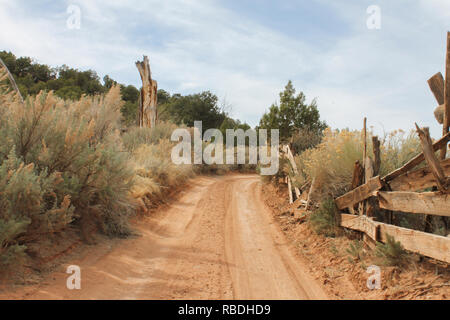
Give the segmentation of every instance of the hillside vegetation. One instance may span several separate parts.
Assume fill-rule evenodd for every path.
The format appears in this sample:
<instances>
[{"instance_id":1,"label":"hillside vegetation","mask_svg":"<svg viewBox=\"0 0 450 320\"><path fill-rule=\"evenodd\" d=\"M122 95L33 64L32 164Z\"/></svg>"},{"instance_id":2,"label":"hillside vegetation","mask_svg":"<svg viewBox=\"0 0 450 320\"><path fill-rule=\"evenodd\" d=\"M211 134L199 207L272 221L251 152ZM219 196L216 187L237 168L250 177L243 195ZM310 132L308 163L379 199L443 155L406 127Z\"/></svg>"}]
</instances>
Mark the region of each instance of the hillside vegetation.
<instances>
[{"instance_id":1,"label":"hillside vegetation","mask_svg":"<svg viewBox=\"0 0 450 320\"><path fill-rule=\"evenodd\" d=\"M14 77L20 91L24 97L37 95L41 91L53 91L55 96L65 100L77 101L84 95L91 96L105 94L115 85L119 85L122 103L120 110L122 114L122 123L127 126L132 126L136 123L139 100L139 90L135 86L127 84L120 84L108 75L103 76L102 82L96 71L90 70L81 71L66 65L54 67L39 63L29 57L16 57L12 52L0 51L0 57ZM176 93L172 94L160 88L157 93L159 116L163 121L170 121L178 125L182 124L193 127L193 120L203 120L203 129L216 128L226 129L249 128L247 124L242 124L239 120L233 119L227 113L231 107L224 102L219 105L218 97L209 91L187 95Z\"/></svg>"},{"instance_id":2,"label":"hillside vegetation","mask_svg":"<svg viewBox=\"0 0 450 320\"><path fill-rule=\"evenodd\" d=\"M11 90L5 69L0 69L0 130L2 137L0 144L0 269L22 264L28 256L27 251L28 244L37 242L57 234L62 234L69 228L78 230L82 238L89 242L94 233L101 232L107 235L123 237L131 233L129 217L139 212L143 213L156 206L175 188L197 173L223 173L241 167L231 166L174 165L171 160L171 148L175 144L169 140L173 130L186 124L189 113L181 117L175 111L183 106L178 100L188 100L197 120L203 120L213 126L220 125L226 120L229 128L241 126L240 122L229 118L217 105L217 97L209 93L183 97L179 95L171 96L164 91L165 115L155 128L138 128L126 121L127 112L124 108L131 100L127 100L127 87L113 83L101 85L94 72L80 72L73 69L60 69L57 76L44 66L19 58L14 62L19 66L11 68L25 99L23 104L16 92Z\"/></svg>"}]
</instances>

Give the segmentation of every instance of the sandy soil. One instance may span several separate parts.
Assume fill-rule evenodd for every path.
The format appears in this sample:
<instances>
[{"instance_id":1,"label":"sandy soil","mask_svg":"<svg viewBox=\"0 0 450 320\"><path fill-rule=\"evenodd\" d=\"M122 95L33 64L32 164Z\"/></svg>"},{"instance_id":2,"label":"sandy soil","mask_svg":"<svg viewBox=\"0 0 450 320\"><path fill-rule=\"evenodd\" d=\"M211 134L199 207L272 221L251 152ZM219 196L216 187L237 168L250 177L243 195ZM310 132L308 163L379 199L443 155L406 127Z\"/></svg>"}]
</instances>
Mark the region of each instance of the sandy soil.
<instances>
[{"instance_id":1,"label":"sandy soil","mask_svg":"<svg viewBox=\"0 0 450 320\"><path fill-rule=\"evenodd\" d=\"M277 187L271 184L264 184L263 189L263 199L267 207L271 208L273 217L288 240L296 249L295 251L303 266L303 270L307 270L323 288L330 299L427 299L446 300L450 299L450 269L448 264L431 259L410 254L408 265L401 267L393 267L383 266L374 256L374 250L366 245L362 251L363 258L357 260L349 254L350 244L361 237L359 233L342 229L343 235L333 238L325 237L314 232L308 222L301 222L296 216L289 213L284 210L288 204L287 190L285 186L281 185ZM375 264L381 268L381 290L370 290L366 283L369 276L366 271L367 267Z\"/></svg>"},{"instance_id":2,"label":"sandy soil","mask_svg":"<svg viewBox=\"0 0 450 320\"><path fill-rule=\"evenodd\" d=\"M0 299L325 299L329 296L310 274L306 266L279 228L270 210L262 199L262 185L257 175L230 175L221 177L201 177L194 179L172 204L141 220L135 225L141 235L124 240L112 242L109 246L93 246L46 276L39 284L20 287L14 290L0 292ZM65 286L68 276L65 272L68 265L78 265L81 269L81 290L70 290Z\"/></svg>"}]
</instances>

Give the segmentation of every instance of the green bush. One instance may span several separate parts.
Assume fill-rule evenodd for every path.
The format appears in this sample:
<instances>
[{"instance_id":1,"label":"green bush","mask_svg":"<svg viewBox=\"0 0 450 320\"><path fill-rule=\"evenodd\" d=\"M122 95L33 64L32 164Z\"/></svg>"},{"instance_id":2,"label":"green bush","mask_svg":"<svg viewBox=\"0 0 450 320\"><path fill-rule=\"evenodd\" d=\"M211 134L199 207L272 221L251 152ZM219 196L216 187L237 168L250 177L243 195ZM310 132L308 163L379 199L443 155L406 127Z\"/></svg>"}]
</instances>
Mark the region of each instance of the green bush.
<instances>
[{"instance_id":1,"label":"green bush","mask_svg":"<svg viewBox=\"0 0 450 320\"><path fill-rule=\"evenodd\" d=\"M362 260L364 256L363 249L363 242L359 240L356 240L351 243L350 244L349 248L346 249L346 251L353 259L354 260L350 259L351 262L356 261L360 261Z\"/></svg>"},{"instance_id":2,"label":"green bush","mask_svg":"<svg viewBox=\"0 0 450 320\"><path fill-rule=\"evenodd\" d=\"M381 264L389 266L399 266L405 263L407 258L407 254L400 242L396 241L393 236L386 234L386 243L377 242L375 254L379 259Z\"/></svg>"},{"instance_id":3,"label":"green bush","mask_svg":"<svg viewBox=\"0 0 450 320\"><path fill-rule=\"evenodd\" d=\"M310 215L309 221L314 230L319 234L324 234L322 235L333 237L338 234L339 218L339 213L334 202L332 197L321 202L320 207L316 210Z\"/></svg>"},{"instance_id":4,"label":"green bush","mask_svg":"<svg viewBox=\"0 0 450 320\"><path fill-rule=\"evenodd\" d=\"M70 196L59 197L55 191L62 180L60 173L47 174L45 171L38 173L33 164L26 165L16 157L13 149L8 158L0 166L0 264L5 266L13 263L21 258L26 248L24 243L38 239L44 234L61 231L66 225L72 221L74 208L70 203Z\"/></svg>"},{"instance_id":5,"label":"green bush","mask_svg":"<svg viewBox=\"0 0 450 320\"><path fill-rule=\"evenodd\" d=\"M314 148L316 146L320 143L323 135L321 130L312 130L308 128L303 128L296 131L293 135L291 139L292 143L292 152L295 154L299 154L308 149Z\"/></svg>"}]
</instances>

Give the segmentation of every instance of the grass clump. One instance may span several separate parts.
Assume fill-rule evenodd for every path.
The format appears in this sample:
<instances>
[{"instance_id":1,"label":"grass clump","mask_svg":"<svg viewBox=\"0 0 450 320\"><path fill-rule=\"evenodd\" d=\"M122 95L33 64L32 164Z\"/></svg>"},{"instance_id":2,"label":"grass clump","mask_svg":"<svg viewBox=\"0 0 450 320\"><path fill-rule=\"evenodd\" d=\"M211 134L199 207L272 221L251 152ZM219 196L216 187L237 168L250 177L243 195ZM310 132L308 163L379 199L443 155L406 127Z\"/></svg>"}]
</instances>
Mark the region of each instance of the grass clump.
<instances>
[{"instance_id":1,"label":"grass clump","mask_svg":"<svg viewBox=\"0 0 450 320\"><path fill-rule=\"evenodd\" d=\"M351 244L350 242L349 248L346 249L346 252L352 257L349 257L349 261L352 262L357 261L361 261L364 257L364 246L362 241L358 240L354 240Z\"/></svg>"},{"instance_id":2,"label":"grass clump","mask_svg":"<svg viewBox=\"0 0 450 320\"><path fill-rule=\"evenodd\" d=\"M396 241L393 236L386 234L386 243L378 242L376 246L375 254L379 261L382 265L391 266L401 266L406 262L407 258L407 253L404 249L400 242Z\"/></svg>"},{"instance_id":3,"label":"grass clump","mask_svg":"<svg viewBox=\"0 0 450 320\"><path fill-rule=\"evenodd\" d=\"M320 207L313 212L308 220L316 233L326 235L324 236L334 237L338 235L339 218L339 214L335 204L332 198L329 198L321 202Z\"/></svg>"}]
</instances>

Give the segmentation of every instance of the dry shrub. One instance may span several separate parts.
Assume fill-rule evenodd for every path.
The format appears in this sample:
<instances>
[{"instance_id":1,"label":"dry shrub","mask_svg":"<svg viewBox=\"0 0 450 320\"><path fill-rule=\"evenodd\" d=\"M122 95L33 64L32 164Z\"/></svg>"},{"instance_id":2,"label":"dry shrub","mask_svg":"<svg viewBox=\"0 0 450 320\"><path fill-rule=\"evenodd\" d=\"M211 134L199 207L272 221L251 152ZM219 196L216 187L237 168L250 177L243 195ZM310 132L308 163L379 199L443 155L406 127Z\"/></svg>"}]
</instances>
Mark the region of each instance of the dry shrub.
<instances>
[{"instance_id":1,"label":"dry shrub","mask_svg":"<svg viewBox=\"0 0 450 320\"><path fill-rule=\"evenodd\" d=\"M161 122L152 128L141 128L135 127L131 129L123 135L124 146L131 155L132 159L132 167L135 174L134 184L130 190L131 195L139 203L140 211L144 212L151 207L154 207L167 193L166 191L181 185L188 179L194 175L195 171L194 166L190 164L183 164L177 165L172 162L171 157L172 148L178 143L169 141L173 131L180 127L168 122Z\"/></svg>"},{"instance_id":2,"label":"dry shrub","mask_svg":"<svg viewBox=\"0 0 450 320\"><path fill-rule=\"evenodd\" d=\"M162 139L170 140L172 132L176 129L181 127L169 122L158 122L156 126L152 128L147 128L133 127L128 130L128 132L123 135L123 141L124 145L128 151L132 152L138 148L142 145L147 145L158 144Z\"/></svg>"},{"instance_id":3,"label":"dry shrub","mask_svg":"<svg viewBox=\"0 0 450 320\"><path fill-rule=\"evenodd\" d=\"M412 130L407 133L400 129L401 130L396 130L390 133L384 138L380 147L381 151L381 163L380 174L385 175L402 166L416 155L422 152L421 144L419 139L415 130Z\"/></svg>"},{"instance_id":4,"label":"dry shrub","mask_svg":"<svg viewBox=\"0 0 450 320\"><path fill-rule=\"evenodd\" d=\"M322 234L326 236L333 237L339 234L339 230L338 228L339 224L339 213L334 202L333 198L329 198L323 201L322 201L318 209L317 209L311 214L309 218L309 222L313 228L318 234Z\"/></svg>"},{"instance_id":5,"label":"dry shrub","mask_svg":"<svg viewBox=\"0 0 450 320\"><path fill-rule=\"evenodd\" d=\"M298 154L308 149L314 148L316 146L321 142L322 137L322 133L317 130L312 130L308 128L303 128L295 132L291 139L292 152Z\"/></svg>"},{"instance_id":6,"label":"dry shrub","mask_svg":"<svg viewBox=\"0 0 450 320\"><path fill-rule=\"evenodd\" d=\"M125 235L129 233L128 217L133 211L134 203L128 192L134 181L134 175L128 152L124 152L120 136L121 103L119 87L114 87L105 96L83 97L77 102L64 101L54 96L52 92L41 92L35 97L28 97L23 104L13 93L8 93L8 87L2 86L0 96L0 133L2 137L0 149L0 261L4 264L11 264L15 258L21 256L28 242L38 240L48 234L63 231L69 224L79 225L85 236L90 237L85 233L84 226L92 226L112 235Z\"/></svg>"},{"instance_id":7,"label":"dry shrub","mask_svg":"<svg viewBox=\"0 0 450 320\"><path fill-rule=\"evenodd\" d=\"M322 142L313 149L309 149L294 158L299 170L299 175L295 176L291 173L296 185L301 185L315 178L318 184L318 188L322 195L335 197L343 194L349 190L351 183L355 160L359 160L362 164L363 150L363 136L361 132L345 130L340 131L327 128L324 132L324 136ZM401 166L414 156L420 152L420 141L414 133L406 134L400 130L387 135L382 141L381 146L381 162L380 175L383 175ZM369 133L367 139L367 154L373 158L372 147L371 133Z\"/></svg>"},{"instance_id":8,"label":"dry shrub","mask_svg":"<svg viewBox=\"0 0 450 320\"><path fill-rule=\"evenodd\" d=\"M150 178L161 188L167 188L183 184L187 179L193 175L193 170L192 165L186 164L177 165L173 163L170 156L173 145L170 141L163 139L158 144L150 145L141 145L133 154L135 165L135 171L138 176Z\"/></svg>"},{"instance_id":9,"label":"dry shrub","mask_svg":"<svg viewBox=\"0 0 450 320\"><path fill-rule=\"evenodd\" d=\"M335 196L346 191L351 181L353 169L355 161L362 158L363 151L361 134L356 131L333 131L328 128L324 132L324 136L322 142L314 148L306 150L295 158L299 172L299 176L295 179L298 184L302 184L309 180L315 179L319 190L324 194Z\"/></svg>"}]
</instances>

